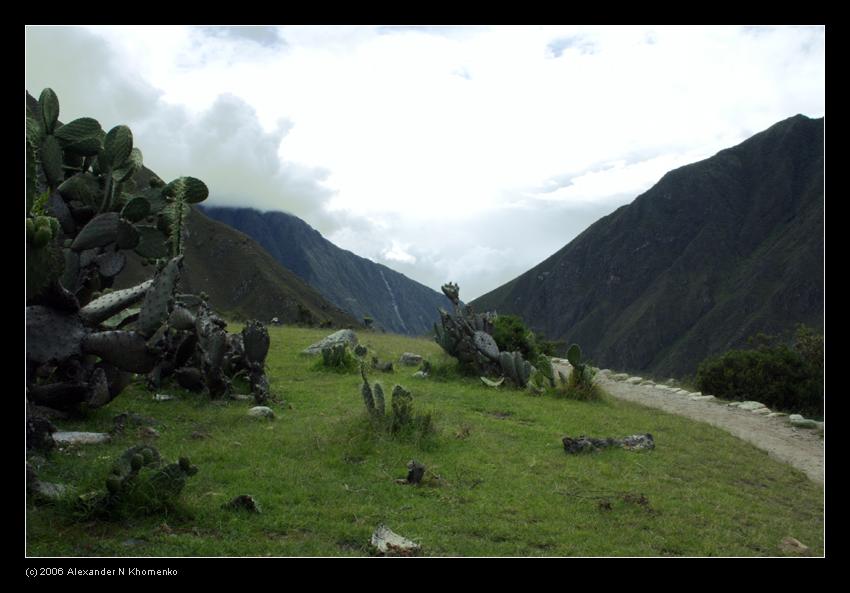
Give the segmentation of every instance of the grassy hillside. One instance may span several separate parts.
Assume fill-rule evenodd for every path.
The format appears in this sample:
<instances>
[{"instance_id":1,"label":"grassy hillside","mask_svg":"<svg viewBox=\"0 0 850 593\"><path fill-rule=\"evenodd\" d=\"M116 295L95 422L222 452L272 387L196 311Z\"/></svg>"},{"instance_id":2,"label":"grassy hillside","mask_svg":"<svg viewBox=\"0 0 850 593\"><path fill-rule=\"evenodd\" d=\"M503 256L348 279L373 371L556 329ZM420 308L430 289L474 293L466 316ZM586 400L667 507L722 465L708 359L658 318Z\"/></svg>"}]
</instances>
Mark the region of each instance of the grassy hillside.
<instances>
[{"instance_id":1,"label":"grassy hillside","mask_svg":"<svg viewBox=\"0 0 850 593\"><path fill-rule=\"evenodd\" d=\"M247 418L248 402L217 402L170 387L161 391L180 396L177 401L157 402L138 383L84 420L58 421L63 430L109 430L117 412L133 411L162 421L155 444L167 460L186 454L201 470L186 484L180 507L164 515L108 521L76 520L67 503L27 507L27 554L35 556L357 556L370 554L369 537L379 523L421 544L425 556L782 556L777 544L789 535L809 546L811 555L823 555L823 490L791 467L772 460L767 454L713 427L615 400L585 403L485 387L476 378L414 379L411 367L398 367L393 374L373 373L370 378L390 388L399 382L413 392L415 412L432 412L438 433L420 440L373 434L365 413L358 375L315 371L315 360L297 354L327 331L272 326L268 367L272 390L283 400L275 405L276 421ZM53 452L39 479L75 485L78 493L101 487L113 459L139 439L131 428L111 443ZM640 432L653 433L657 449L647 452L606 451L582 456L566 456L560 441L564 435L623 436ZM433 342L390 335L362 333L361 338L381 360L396 359L404 351L419 352L443 368L452 366ZM259 515L223 510L221 504L240 494L252 494L263 509ZM398 485L411 458L424 463L429 471L422 486Z\"/></svg>"}]
</instances>

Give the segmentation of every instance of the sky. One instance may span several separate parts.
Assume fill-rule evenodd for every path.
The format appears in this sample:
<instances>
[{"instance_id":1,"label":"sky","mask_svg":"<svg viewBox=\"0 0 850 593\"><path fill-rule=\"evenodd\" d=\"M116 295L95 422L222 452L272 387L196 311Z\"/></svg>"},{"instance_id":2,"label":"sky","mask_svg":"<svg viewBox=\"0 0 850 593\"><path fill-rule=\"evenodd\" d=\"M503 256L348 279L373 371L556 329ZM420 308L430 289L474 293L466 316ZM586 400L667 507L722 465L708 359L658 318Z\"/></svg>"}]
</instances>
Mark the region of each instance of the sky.
<instances>
[{"instance_id":1,"label":"sky","mask_svg":"<svg viewBox=\"0 0 850 593\"><path fill-rule=\"evenodd\" d=\"M286 211L300 217L335 244L398 271L434 289L449 281L459 283L462 300L471 300L504 284L556 252L595 221L637 198L670 170L705 159L797 113L816 118L825 116L825 28L821 26L638 27L626 26L382 26L27 26L25 33L25 86L36 97L47 86L59 96L61 121L94 116L106 131L117 124L129 125L146 164L166 181L186 174L204 180L211 191L206 204Z\"/></svg>"}]
</instances>

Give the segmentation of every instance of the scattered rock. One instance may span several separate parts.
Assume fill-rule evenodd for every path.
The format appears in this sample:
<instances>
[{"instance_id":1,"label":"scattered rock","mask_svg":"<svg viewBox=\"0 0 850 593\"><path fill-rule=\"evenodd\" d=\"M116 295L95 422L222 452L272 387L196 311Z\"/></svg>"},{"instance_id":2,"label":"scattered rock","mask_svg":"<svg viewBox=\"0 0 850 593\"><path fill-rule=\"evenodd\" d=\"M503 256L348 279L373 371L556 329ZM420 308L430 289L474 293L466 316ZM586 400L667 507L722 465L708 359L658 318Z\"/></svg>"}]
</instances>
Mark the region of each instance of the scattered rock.
<instances>
[{"instance_id":1,"label":"scattered rock","mask_svg":"<svg viewBox=\"0 0 850 593\"><path fill-rule=\"evenodd\" d=\"M381 372L386 372L388 373L393 372L393 363L389 361L382 364L377 357L372 357L371 368Z\"/></svg>"},{"instance_id":2,"label":"scattered rock","mask_svg":"<svg viewBox=\"0 0 850 593\"><path fill-rule=\"evenodd\" d=\"M386 525L380 524L373 533L371 539L371 545L376 548L377 552L381 555L388 556L413 556L417 554L421 551L421 546L393 532Z\"/></svg>"},{"instance_id":3,"label":"scattered rock","mask_svg":"<svg viewBox=\"0 0 850 593\"><path fill-rule=\"evenodd\" d=\"M655 385L653 381L648 379L645 379L639 383L640 385L647 386L653 386Z\"/></svg>"},{"instance_id":4,"label":"scattered rock","mask_svg":"<svg viewBox=\"0 0 850 593\"><path fill-rule=\"evenodd\" d=\"M626 383L634 385L640 384L643 380L643 378L635 376L636 377L630 377L624 381Z\"/></svg>"},{"instance_id":5,"label":"scattered rock","mask_svg":"<svg viewBox=\"0 0 850 593\"><path fill-rule=\"evenodd\" d=\"M425 474L426 466L415 460L412 460L407 463L408 473L406 480L408 484L420 484Z\"/></svg>"},{"instance_id":6,"label":"scattered rock","mask_svg":"<svg viewBox=\"0 0 850 593\"><path fill-rule=\"evenodd\" d=\"M813 420L804 418L802 415L797 414L793 414L788 417L791 425L800 428L815 429L819 428L819 423ZM56 436L54 433L54 438Z\"/></svg>"},{"instance_id":7,"label":"scattered rock","mask_svg":"<svg viewBox=\"0 0 850 593\"><path fill-rule=\"evenodd\" d=\"M146 440L150 440L155 439L160 437L160 433L155 429L149 426L146 426L139 428L138 433L139 438Z\"/></svg>"},{"instance_id":8,"label":"scattered rock","mask_svg":"<svg viewBox=\"0 0 850 593\"><path fill-rule=\"evenodd\" d=\"M127 427L151 427L160 425L161 423L155 419L131 412L123 412L113 416L113 428L111 432L114 434L122 433Z\"/></svg>"},{"instance_id":9,"label":"scattered rock","mask_svg":"<svg viewBox=\"0 0 850 593\"><path fill-rule=\"evenodd\" d=\"M259 418L263 418L274 419L275 415L274 411L270 408L265 406L255 406L248 411L248 415L252 417Z\"/></svg>"},{"instance_id":10,"label":"scattered rock","mask_svg":"<svg viewBox=\"0 0 850 593\"><path fill-rule=\"evenodd\" d=\"M783 552L787 553L800 554L806 553L810 548L793 537L786 537L779 543L779 549Z\"/></svg>"},{"instance_id":11,"label":"scattered rock","mask_svg":"<svg viewBox=\"0 0 850 593\"><path fill-rule=\"evenodd\" d=\"M399 360L400 364L407 366L416 366L421 364L423 360L423 356L413 353L406 352L401 355Z\"/></svg>"},{"instance_id":12,"label":"scattered rock","mask_svg":"<svg viewBox=\"0 0 850 593\"><path fill-rule=\"evenodd\" d=\"M766 407L760 407L762 408L758 408L751 410L751 413L759 415L767 415L771 413L770 409Z\"/></svg>"},{"instance_id":13,"label":"scattered rock","mask_svg":"<svg viewBox=\"0 0 850 593\"><path fill-rule=\"evenodd\" d=\"M745 402L740 402L737 406L739 409L751 411L766 407L765 405L759 402L753 401L743 401Z\"/></svg>"},{"instance_id":14,"label":"scattered rock","mask_svg":"<svg viewBox=\"0 0 850 593\"><path fill-rule=\"evenodd\" d=\"M783 412L770 412L772 413L768 414L768 417L783 417L788 416L788 414Z\"/></svg>"},{"instance_id":15,"label":"scattered rock","mask_svg":"<svg viewBox=\"0 0 850 593\"><path fill-rule=\"evenodd\" d=\"M313 355L321 354L321 350L340 344L344 344L354 348L358 343L358 338L354 331L347 329L343 329L327 336L318 342L313 344L301 352L304 354Z\"/></svg>"},{"instance_id":16,"label":"scattered rock","mask_svg":"<svg viewBox=\"0 0 850 593\"><path fill-rule=\"evenodd\" d=\"M230 394L230 399L237 401L251 401L254 399L253 396L246 394L237 394L233 393L235 394Z\"/></svg>"},{"instance_id":17,"label":"scattered rock","mask_svg":"<svg viewBox=\"0 0 850 593\"><path fill-rule=\"evenodd\" d=\"M425 372L421 370L418 371L412 375L415 378L427 378L428 376L429 375Z\"/></svg>"},{"instance_id":18,"label":"scattered rock","mask_svg":"<svg viewBox=\"0 0 850 593\"><path fill-rule=\"evenodd\" d=\"M68 487L66 485L57 483L46 482L35 480L30 487L32 493L48 500L54 501L60 499L68 491Z\"/></svg>"},{"instance_id":19,"label":"scattered rock","mask_svg":"<svg viewBox=\"0 0 850 593\"><path fill-rule=\"evenodd\" d=\"M158 402L176 400L175 396L166 394L156 394L153 398L154 401L160 401Z\"/></svg>"},{"instance_id":20,"label":"scattered rock","mask_svg":"<svg viewBox=\"0 0 850 593\"><path fill-rule=\"evenodd\" d=\"M624 373L618 373L620 374L615 374L610 377L612 380L619 381L624 381L629 378L629 375Z\"/></svg>"},{"instance_id":21,"label":"scattered rock","mask_svg":"<svg viewBox=\"0 0 850 593\"><path fill-rule=\"evenodd\" d=\"M698 395L691 395L689 399L692 401L711 401L716 399L715 396L711 395L700 395L696 394Z\"/></svg>"},{"instance_id":22,"label":"scattered rock","mask_svg":"<svg viewBox=\"0 0 850 593\"><path fill-rule=\"evenodd\" d=\"M600 439L588 437L582 435L577 438L566 436L561 440L567 453L573 454L597 451L609 447L622 447L627 450L647 450L654 449L654 440L651 434L647 433L624 437L623 439L619 439L608 437Z\"/></svg>"},{"instance_id":23,"label":"scattered rock","mask_svg":"<svg viewBox=\"0 0 850 593\"><path fill-rule=\"evenodd\" d=\"M63 446L72 445L103 444L110 441L111 437L108 433L76 432L55 432L52 436L57 445Z\"/></svg>"},{"instance_id":24,"label":"scattered rock","mask_svg":"<svg viewBox=\"0 0 850 593\"><path fill-rule=\"evenodd\" d=\"M254 513L261 513L259 505L251 495L239 495L221 506L223 509L232 510L242 510Z\"/></svg>"}]
</instances>

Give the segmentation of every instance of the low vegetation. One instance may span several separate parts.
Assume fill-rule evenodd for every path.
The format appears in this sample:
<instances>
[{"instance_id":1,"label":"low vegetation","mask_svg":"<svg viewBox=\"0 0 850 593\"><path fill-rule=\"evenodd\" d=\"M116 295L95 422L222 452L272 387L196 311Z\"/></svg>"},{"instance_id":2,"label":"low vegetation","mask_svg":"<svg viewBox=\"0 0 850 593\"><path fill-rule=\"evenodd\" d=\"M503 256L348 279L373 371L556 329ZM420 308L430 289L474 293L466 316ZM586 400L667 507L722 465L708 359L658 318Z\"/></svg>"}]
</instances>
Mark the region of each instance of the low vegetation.
<instances>
[{"instance_id":1,"label":"low vegetation","mask_svg":"<svg viewBox=\"0 0 850 593\"><path fill-rule=\"evenodd\" d=\"M381 360L397 360L403 352L419 352L441 377L413 378L414 369L397 366L393 373L371 375L369 381L403 385L413 396L414 414L430 414L434 430L422 438L375 429L362 399L360 375L313 371L314 360L298 353L328 333L321 329L269 327L271 347L266 361L276 420L262 420L246 415L252 403L229 399L216 400L169 385L161 388L177 399L157 402L141 381L130 384L119 398L83 417L58 422L63 430L110 431L116 415L125 412L155 419L159 437L129 427L105 444L60 448L36 460L41 480L69 485L61 502L41 505L30 499L27 509L27 555L35 556L359 556L371 554L370 536L380 523L421 545L423 556L781 556L780 542L789 535L809 546L808 555L823 555L823 490L798 471L714 427L609 398L587 402L536 396L507 385L494 389L457 372L457 364L432 341L368 332L360 337ZM197 469L173 504L157 513L81 521L71 510L78 495L104 489L104 478L126 450L149 439L165 459L189 458ZM566 456L561 440L565 435L621 436L647 432L655 437L655 450L638 452L616 449ZM258 503L261 513L233 512L225 503L245 494ZM413 459L426 467L420 485L400 483Z\"/></svg>"},{"instance_id":2,"label":"low vegetation","mask_svg":"<svg viewBox=\"0 0 850 593\"><path fill-rule=\"evenodd\" d=\"M752 349L744 350L733 350L706 360L699 366L695 381L698 389L724 399L758 401L773 409L816 417L823 417L824 391L824 337L811 328L799 326L790 345L776 337L759 335L751 339Z\"/></svg>"}]
</instances>

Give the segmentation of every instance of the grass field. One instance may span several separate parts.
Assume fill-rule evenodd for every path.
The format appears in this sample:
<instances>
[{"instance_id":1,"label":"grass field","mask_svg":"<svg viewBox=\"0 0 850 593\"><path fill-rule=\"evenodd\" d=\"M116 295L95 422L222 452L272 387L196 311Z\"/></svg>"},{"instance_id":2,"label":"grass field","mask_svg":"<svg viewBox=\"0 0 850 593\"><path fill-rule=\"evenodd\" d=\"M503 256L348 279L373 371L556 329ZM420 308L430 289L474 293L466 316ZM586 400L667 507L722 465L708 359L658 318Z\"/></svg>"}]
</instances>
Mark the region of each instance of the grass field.
<instances>
[{"instance_id":1,"label":"grass field","mask_svg":"<svg viewBox=\"0 0 850 593\"><path fill-rule=\"evenodd\" d=\"M140 441L134 428L106 444L54 451L43 465L39 478L74 486L64 502L42 505L27 504L27 556L359 556L371 554L370 536L379 523L420 544L426 556L780 556L779 542L790 535L810 547L809 555L823 556L823 491L800 472L717 428L609 398L590 404L484 385L474 377L412 378L415 368L397 366L394 374L372 373L369 380L381 382L388 394L397 382L412 391L416 413L431 412L438 431L424 438L391 436L371 430L360 393L360 375L317 371L313 360L298 353L328 333L324 330L272 327L268 366L277 420L260 420L246 416L252 402L216 401L169 386L159 391L179 396L177 400L157 403L139 382L85 419L59 422L61 430L108 431L117 412L131 411L158 419L160 436L154 443L167 461L187 455L200 471L188 481L177 507L156 516L134 516L109 521L77 518L72 502L77 494L101 488L114 458ZM632 452L611 449L582 456L567 456L560 441L564 435L621 436L650 431L657 445L654 451ZM444 369L452 365L433 341L365 332L360 337L381 360L397 360L402 351L418 352ZM222 504L239 494L250 494L261 504L262 514L225 510ZM399 485L411 458L424 463L428 469L423 485Z\"/></svg>"}]
</instances>

